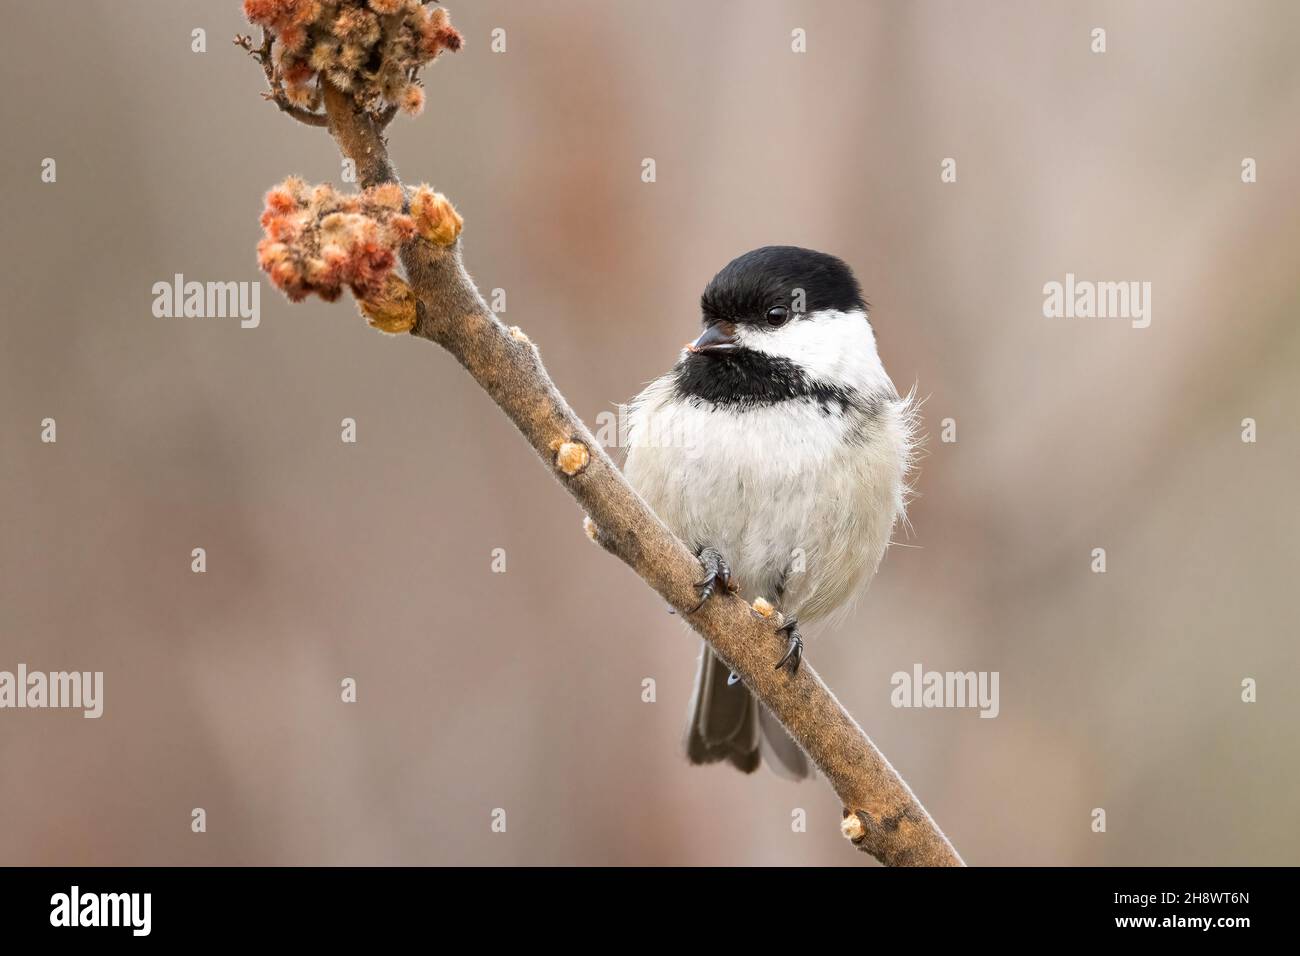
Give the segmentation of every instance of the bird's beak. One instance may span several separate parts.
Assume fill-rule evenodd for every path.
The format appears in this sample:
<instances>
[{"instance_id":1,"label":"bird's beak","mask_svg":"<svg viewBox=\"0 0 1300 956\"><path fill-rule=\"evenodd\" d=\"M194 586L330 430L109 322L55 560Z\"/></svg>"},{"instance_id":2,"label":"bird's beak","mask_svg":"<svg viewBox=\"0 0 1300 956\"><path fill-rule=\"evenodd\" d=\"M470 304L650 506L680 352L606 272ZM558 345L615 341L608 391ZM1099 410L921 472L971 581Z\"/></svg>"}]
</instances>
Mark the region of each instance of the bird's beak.
<instances>
[{"instance_id":1,"label":"bird's beak","mask_svg":"<svg viewBox=\"0 0 1300 956\"><path fill-rule=\"evenodd\" d=\"M695 342L687 346L688 351L695 353L719 353L734 350L738 347L734 334L734 327L726 323L719 323L709 326Z\"/></svg>"}]
</instances>

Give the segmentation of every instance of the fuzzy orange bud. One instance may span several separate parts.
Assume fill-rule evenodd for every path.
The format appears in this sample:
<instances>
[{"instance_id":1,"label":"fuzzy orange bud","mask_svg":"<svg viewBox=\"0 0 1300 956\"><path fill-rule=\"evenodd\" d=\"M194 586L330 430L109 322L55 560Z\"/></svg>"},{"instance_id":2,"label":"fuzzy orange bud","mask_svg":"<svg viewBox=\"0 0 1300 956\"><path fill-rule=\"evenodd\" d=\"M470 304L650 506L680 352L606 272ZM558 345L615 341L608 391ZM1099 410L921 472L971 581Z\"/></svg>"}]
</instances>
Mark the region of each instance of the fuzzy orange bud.
<instances>
[{"instance_id":1,"label":"fuzzy orange bud","mask_svg":"<svg viewBox=\"0 0 1300 956\"><path fill-rule=\"evenodd\" d=\"M423 111L425 100L425 94L422 88L413 83L407 86L401 96L400 107L407 115L417 116Z\"/></svg>"},{"instance_id":2,"label":"fuzzy orange bud","mask_svg":"<svg viewBox=\"0 0 1300 956\"><path fill-rule=\"evenodd\" d=\"M420 38L421 52L427 59L433 59L445 49L455 52L461 48L463 40L461 35L450 23L449 15L445 9L437 8L432 10L426 20L420 24Z\"/></svg>"},{"instance_id":3,"label":"fuzzy orange bud","mask_svg":"<svg viewBox=\"0 0 1300 956\"><path fill-rule=\"evenodd\" d=\"M404 200L404 196L401 186L395 183L383 183L372 188L369 192L371 200L377 205L394 210L401 210Z\"/></svg>"},{"instance_id":4,"label":"fuzzy orange bud","mask_svg":"<svg viewBox=\"0 0 1300 956\"><path fill-rule=\"evenodd\" d=\"M284 185L275 188L268 192L266 198L267 210L278 214L284 214L296 208L298 202L288 188L288 180Z\"/></svg>"},{"instance_id":5,"label":"fuzzy orange bud","mask_svg":"<svg viewBox=\"0 0 1300 956\"><path fill-rule=\"evenodd\" d=\"M381 290L365 298L359 299L358 303L369 324L380 331L389 334L399 334L408 332L414 327L416 319L416 307L415 296L408 284L396 275L389 273Z\"/></svg>"},{"instance_id":6,"label":"fuzzy orange bud","mask_svg":"<svg viewBox=\"0 0 1300 956\"><path fill-rule=\"evenodd\" d=\"M303 49L307 43L308 39L307 31L302 26L292 25L281 29L278 35L278 40L286 51L297 53Z\"/></svg>"},{"instance_id":7,"label":"fuzzy orange bud","mask_svg":"<svg viewBox=\"0 0 1300 956\"><path fill-rule=\"evenodd\" d=\"M414 220L417 232L427 240L441 246L448 246L454 243L458 237L463 225L463 220L449 200L441 194L434 191L426 184L422 184L415 191L411 200L411 215Z\"/></svg>"},{"instance_id":8,"label":"fuzzy orange bud","mask_svg":"<svg viewBox=\"0 0 1300 956\"><path fill-rule=\"evenodd\" d=\"M586 445L579 441L572 440L552 442L552 448L556 454L555 462L557 468L567 476L575 476L583 471L590 462L590 453Z\"/></svg>"},{"instance_id":9,"label":"fuzzy orange bud","mask_svg":"<svg viewBox=\"0 0 1300 956\"><path fill-rule=\"evenodd\" d=\"M845 811L841 826L841 831L844 837L855 843L862 840L866 834L866 828L858 814Z\"/></svg>"}]
</instances>

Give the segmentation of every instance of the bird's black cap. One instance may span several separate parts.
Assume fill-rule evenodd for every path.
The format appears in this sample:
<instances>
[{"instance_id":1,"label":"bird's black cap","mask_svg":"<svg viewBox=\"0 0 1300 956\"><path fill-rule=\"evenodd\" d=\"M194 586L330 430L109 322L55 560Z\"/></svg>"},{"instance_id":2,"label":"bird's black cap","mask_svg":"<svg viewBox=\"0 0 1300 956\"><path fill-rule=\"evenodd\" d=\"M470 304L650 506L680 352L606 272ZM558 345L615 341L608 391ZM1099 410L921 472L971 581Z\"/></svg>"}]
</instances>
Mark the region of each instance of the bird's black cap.
<instances>
[{"instance_id":1,"label":"bird's black cap","mask_svg":"<svg viewBox=\"0 0 1300 956\"><path fill-rule=\"evenodd\" d=\"M803 312L811 313L828 309L847 311L867 308L860 286L849 267L837 257L813 250L792 246L767 246L746 253L731 261L710 281L701 298L704 321L759 322L769 308L782 305L796 312L795 289L804 290Z\"/></svg>"}]
</instances>

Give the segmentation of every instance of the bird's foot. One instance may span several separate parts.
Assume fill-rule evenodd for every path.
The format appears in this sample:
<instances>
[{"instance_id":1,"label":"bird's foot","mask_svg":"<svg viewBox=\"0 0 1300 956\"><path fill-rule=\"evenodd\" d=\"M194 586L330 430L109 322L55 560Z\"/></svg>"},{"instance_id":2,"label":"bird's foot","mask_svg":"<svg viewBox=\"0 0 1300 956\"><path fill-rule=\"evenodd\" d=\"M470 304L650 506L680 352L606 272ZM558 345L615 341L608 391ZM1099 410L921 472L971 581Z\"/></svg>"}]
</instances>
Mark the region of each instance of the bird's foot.
<instances>
[{"instance_id":1,"label":"bird's foot","mask_svg":"<svg viewBox=\"0 0 1300 956\"><path fill-rule=\"evenodd\" d=\"M788 639L786 652L773 668L778 670L790 663L790 671L792 676L797 674L801 663L803 650L803 643L796 620L792 618L777 629L777 633L785 633Z\"/></svg>"},{"instance_id":2,"label":"bird's foot","mask_svg":"<svg viewBox=\"0 0 1300 956\"><path fill-rule=\"evenodd\" d=\"M730 567L717 549L707 547L700 551L698 557L706 576L695 585L699 592L700 600L690 613L696 613L716 591L720 585L725 592L734 592L739 586L733 581Z\"/></svg>"}]
</instances>

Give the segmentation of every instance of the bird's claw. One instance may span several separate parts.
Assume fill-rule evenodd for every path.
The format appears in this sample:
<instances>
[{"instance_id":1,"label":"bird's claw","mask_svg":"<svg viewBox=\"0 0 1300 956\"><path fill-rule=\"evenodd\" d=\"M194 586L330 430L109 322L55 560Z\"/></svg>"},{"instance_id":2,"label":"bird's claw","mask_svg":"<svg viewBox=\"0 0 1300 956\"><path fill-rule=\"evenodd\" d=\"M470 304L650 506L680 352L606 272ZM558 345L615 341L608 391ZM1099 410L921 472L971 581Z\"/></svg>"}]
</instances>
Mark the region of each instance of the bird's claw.
<instances>
[{"instance_id":1,"label":"bird's claw","mask_svg":"<svg viewBox=\"0 0 1300 956\"><path fill-rule=\"evenodd\" d=\"M698 611L715 592L719 584L727 591L733 591L737 588L732 580L730 567L720 553L714 548L704 548L698 556L706 576L695 585L700 595L700 601L690 610L692 614Z\"/></svg>"},{"instance_id":2,"label":"bird's claw","mask_svg":"<svg viewBox=\"0 0 1300 956\"><path fill-rule=\"evenodd\" d=\"M791 676L797 674L801 663L803 650L803 642L795 619L791 619L777 629L777 633L786 633L788 640L786 652L773 668L779 671L789 662Z\"/></svg>"}]
</instances>

